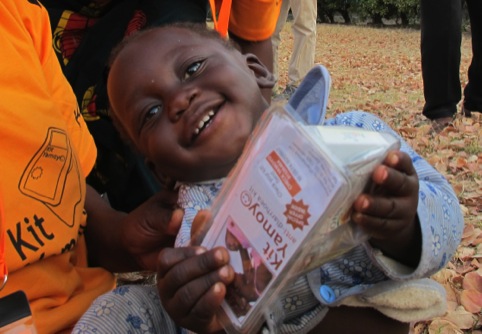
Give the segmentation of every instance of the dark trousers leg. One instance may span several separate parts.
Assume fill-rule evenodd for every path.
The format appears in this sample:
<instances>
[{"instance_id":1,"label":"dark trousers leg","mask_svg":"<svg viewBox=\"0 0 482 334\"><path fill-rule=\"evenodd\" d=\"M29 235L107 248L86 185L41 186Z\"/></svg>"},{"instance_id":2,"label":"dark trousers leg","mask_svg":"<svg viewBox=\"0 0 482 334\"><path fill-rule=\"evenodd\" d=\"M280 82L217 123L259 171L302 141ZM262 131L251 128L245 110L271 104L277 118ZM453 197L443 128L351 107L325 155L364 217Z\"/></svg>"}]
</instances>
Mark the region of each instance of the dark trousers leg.
<instances>
[{"instance_id":1,"label":"dark trousers leg","mask_svg":"<svg viewBox=\"0 0 482 334\"><path fill-rule=\"evenodd\" d=\"M470 20L472 39L471 37L472 45L472 60L468 72L468 77L469 81L464 90L465 107L470 110L476 110L482 113L482 0L466 0L468 8Z\"/></svg>"},{"instance_id":2,"label":"dark trousers leg","mask_svg":"<svg viewBox=\"0 0 482 334\"><path fill-rule=\"evenodd\" d=\"M424 89L425 105L423 109L423 114L430 119L452 116L456 113L456 106L461 98L461 88L459 72L460 66L462 4L461 0L421 0L421 47L422 73Z\"/></svg>"}]
</instances>

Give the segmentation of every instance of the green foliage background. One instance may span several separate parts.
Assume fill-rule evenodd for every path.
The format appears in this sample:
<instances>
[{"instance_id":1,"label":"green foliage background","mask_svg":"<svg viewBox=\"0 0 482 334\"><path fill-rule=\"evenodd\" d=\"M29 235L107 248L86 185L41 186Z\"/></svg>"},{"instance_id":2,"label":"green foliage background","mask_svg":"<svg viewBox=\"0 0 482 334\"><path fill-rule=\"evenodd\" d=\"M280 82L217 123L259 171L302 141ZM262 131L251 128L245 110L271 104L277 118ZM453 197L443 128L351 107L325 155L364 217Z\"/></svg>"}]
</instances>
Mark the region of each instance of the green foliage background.
<instances>
[{"instance_id":1,"label":"green foliage background","mask_svg":"<svg viewBox=\"0 0 482 334\"><path fill-rule=\"evenodd\" d=\"M317 0L318 6L318 21L324 23L334 23L334 15L339 14L343 19L344 23L351 23L359 21L367 22L376 25L380 25L384 24L383 20L391 20L396 23L403 25L418 24L420 15L420 0Z\"/></svg>"}]
</instances>

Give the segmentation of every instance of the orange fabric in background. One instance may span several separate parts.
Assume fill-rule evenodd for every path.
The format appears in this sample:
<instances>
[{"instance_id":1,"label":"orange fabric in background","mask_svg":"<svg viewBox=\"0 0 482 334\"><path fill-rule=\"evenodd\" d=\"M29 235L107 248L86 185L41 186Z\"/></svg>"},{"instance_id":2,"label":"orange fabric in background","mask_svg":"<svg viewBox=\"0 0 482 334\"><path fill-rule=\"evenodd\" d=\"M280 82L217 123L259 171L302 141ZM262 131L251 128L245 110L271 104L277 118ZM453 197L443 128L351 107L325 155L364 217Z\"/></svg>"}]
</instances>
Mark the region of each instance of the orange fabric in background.
<instances>
[{"instance_id":1,"label":"orange fabric in background","mask_svg":"<svg viewBox=\"0 0 482 334\"><path fill-rule=\"evenodd\" d=\"M5 231L3 227L5 225L4 220L4 215L3 200L2 195L0 190L0 290L2 289L4 284L5 278L8 273L6 265L5 256Z\"/></svg>"},{"instance_id":2,"label":"orange fabric in background","mask_svg":"<svg viewBox=\"0 0 482 334\"><path fill-rule=\"evenodd\" d=\"M224 0L220 1L210 0L210 4L212 15L214 25L214 29L223 37L226 38L228 34L228 27L231 8L232 2L231 0Z\"/></svg>"},{"instance_id":3,"label":"orange fabric in background","mask_svg":"<svg viewBox=\"0 0 482 334\"><path fill-rule=\"evenodd\" d=\"M228 30L237 36L248 41L260 41L268 39L274 33L281 6L283 0L236 0L232 2L229 20ZM227 1L231 3L231 0L210 0L212 13L216 13L223 7L223 3ZM221 19L225 18L224 13L222 18L220 14L216 20L219 27L220 34L225 36L220 29L225 29L224 23L220 23ZM225 4L225 9L229 4Z\"/></svg>"}]
</instances>

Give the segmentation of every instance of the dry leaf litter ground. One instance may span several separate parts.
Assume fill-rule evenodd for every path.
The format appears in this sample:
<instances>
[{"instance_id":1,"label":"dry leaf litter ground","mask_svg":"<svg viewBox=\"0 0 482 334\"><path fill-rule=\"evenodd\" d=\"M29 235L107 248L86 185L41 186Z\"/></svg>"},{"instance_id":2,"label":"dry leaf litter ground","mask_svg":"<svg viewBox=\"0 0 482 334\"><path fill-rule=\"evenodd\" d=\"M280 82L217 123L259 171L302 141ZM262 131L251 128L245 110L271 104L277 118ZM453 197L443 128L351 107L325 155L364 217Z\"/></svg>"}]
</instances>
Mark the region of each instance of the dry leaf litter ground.
<instances>
[{"instance_id":1,"label":"dry leaf litter ground","mask_svg":"<svg viewBox=\"0 0 482 334\"><path fill-rule=\"evenodd\" d=\"M415 334L482 333L482 128L482 118L479 112L470 118L465 118L458 114L452 125L439 134L432 133L430 123L421 113L424 102L420 60L420 31L414 29L374 28L363 26L354 26L319 24L317 33L316 62L327 67L333 78L327 117L349 110L364 110L378 115L401 134L412 146L450 181L458 196L465 221L465 229L462 241L452 261L433 278L445 287L447 293L448 311L444 316L429 321L412 324L411 332ZM290 22L283 29L278 62L280 71L279 85L283 88L287 80L287 66L293 43ZM467 80L467 70L471 57L471 43L469 33L463 36L461 74L462 86ZM438 247L441 240L433 240L433 247Z\"/></svg>"}]
</instances>

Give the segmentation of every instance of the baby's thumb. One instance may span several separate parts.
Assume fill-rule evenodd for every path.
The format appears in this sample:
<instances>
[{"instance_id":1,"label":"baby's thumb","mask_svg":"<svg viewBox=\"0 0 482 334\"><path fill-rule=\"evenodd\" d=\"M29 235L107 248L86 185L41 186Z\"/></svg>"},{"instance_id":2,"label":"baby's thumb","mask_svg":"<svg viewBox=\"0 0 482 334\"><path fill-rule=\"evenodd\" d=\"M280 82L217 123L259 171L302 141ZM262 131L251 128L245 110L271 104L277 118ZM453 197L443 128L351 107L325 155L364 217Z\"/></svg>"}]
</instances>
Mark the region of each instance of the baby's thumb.
<instances>
[{"instance_id":1,"label":"baby's thumb","mask_svg":"<svg viewBox=\"0 0 482 334\"><path fill-rule=\"evenodd\" d=\"M173 235L173 236L177 235L181 226L184 213L182 209L174 209L172 213L167 226L165 232L168 235Z\"/></svg>"},{"instance_id":2,"label":"baby's thumb","mask_svg":"<svg viewBox=\"0 0 482 334\"><path fill-rule=\"evenodd\" d=\"M191 245L200 245L210 227L212 223L212 213L208 210L200 210L194 219L191 230Z\"/></svg>"}]
</instances>

